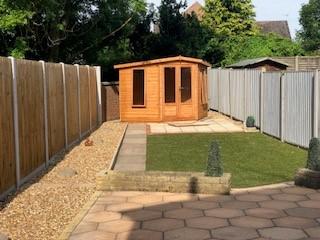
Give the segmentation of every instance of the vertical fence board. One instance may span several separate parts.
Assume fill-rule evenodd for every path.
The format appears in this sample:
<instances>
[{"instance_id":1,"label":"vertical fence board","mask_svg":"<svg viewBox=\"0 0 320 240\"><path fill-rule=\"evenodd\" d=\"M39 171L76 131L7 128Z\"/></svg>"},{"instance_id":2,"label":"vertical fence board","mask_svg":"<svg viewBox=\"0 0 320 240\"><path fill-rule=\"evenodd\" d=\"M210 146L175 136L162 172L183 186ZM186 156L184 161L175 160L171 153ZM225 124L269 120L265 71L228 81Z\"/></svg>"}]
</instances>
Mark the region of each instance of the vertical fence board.
<instances>
[{"instance_id":1,"label":"vertical fence board","mask_svg":"<svg viewBox=\"0 0 320 240\"><path fill-rule=\"evenodd\" d=\"M68 112L67 110L68 132L68 143L72 143L79 139L79 125L78 116L79 112L78 105L78 88L77 71L76 66L72 65L67 65L66 63L65 68L66 86L67 106Z\"/></svg>"},{"instance_id":2,"label":"vertical fence board","mask_svg":"<svg viewBox=\"0 0 320 240\"><path fill-rule=\"evenodd\" d=\"M65 147L65 136L64 121L62 121L64 118L64 95L63 91L62 70L60 64L46 63L46 74L48 90L47 92L48 100L48 126L49 148L49 156L50 158L60 151Z\"/></svg>"},{"instance_id":3,"label":"vertical fence board","mask_svg":"<svg viewBox=\"0 0 320 240\"><path fill-rule=\"evenodd\" d=\"M10 61L9 59L0 57L0 107L1 111L0 118L0 194L8 190L15 185L15 156L14 141L13 118L13 105L12 101L13 97L12 84L12 71Z\"/></svg>"},{"instance_id":4,"label":"vertical fence board","mask_svg":"<svg viewBox=\"0 0 320 240\"><path fill-rule=\"evenodd\" d=\"M89 111L90 113L89 102L89 79L87 69L88 68L84 66L80 66L79 68L80 74L80 96L81 116L81 130L82 134L83 134L87 133L90 129L90 116Z\"/></svg>"},{"instance_id":5,"label":"vertical fence board","mask_svg":"<svg viewBox=\"0 0 320 240\"><path fill-rule=\"evenodd\" d=\"M45 163L45 144L44 121L44 102L42 67L40 62L29 61L25 60L17 60L17 92L18 96L19 118L20 167L21 177L22 179L31 173L43 164Z\"/></svg>"},{"instance_id":6,"label":"vertical fence board","mask_svg":"<svg viewBox=\"0 0 320 240\"><path fill-rule=\"evenodd\" d=\"M97 86L96 81L97 77L96 74L96 70L94 67L90 67L89 69L90 73L90 87L91 95L90 93L91 102L90 100L91 108L91 119L92 127L93 129L97 127L98 123L98 114L97 95Z\"/></svg>"}]
</instances>

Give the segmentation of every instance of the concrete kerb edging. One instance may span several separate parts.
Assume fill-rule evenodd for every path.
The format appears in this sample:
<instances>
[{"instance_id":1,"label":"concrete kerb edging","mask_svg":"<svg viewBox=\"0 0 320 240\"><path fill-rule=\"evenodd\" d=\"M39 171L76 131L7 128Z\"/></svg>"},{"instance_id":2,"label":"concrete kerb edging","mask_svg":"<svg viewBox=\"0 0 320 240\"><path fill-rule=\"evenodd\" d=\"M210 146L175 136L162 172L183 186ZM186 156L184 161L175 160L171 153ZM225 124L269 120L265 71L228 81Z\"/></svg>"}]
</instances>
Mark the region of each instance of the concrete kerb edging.
<instances>
[{"instance_id":1,"label":"concrete kerb edging","mask_svg":"<svg viewBox=\"0 0 320 240\"><path fill-rule=\"evenodd\" d=\"M126 133L128 127L128 123L127 123L124 130L122 135L119 141L115 151L112 158L111 162L108 169L107 169L108 171L113 170L116 163L116 161L118 154L123 142L124 137Z\"/></svg>"},{"instance_id":2,"label":"concrete kerb edging","mask_svg":"<svg viewBox=\"0 0 320 240\"><path fill-rule=\"evenodd\" d=\"M85 216L94 204L99 197L100 197L103 192L104 191L96 191L91 197L89 200L83 207L80 211L73 219L59 236L58 240L68 240L70 236L74 230L81 221Z\"/></svg>"},{"instance_id":3,"label":"concrete kerb edging","mask_svg":"<svg viewBox=\"0 0 320 240\"><path fill-rule=\"evenodd\" d=\"M265 185L253 187L247 188L232 188L231 190L231 194L244 194L251 193L255 191L258 191L272 189L277 189L286 188L294 186L294 182L290 181L291 182L286 182L275 184Z\"/></svg>"}]
</instances>

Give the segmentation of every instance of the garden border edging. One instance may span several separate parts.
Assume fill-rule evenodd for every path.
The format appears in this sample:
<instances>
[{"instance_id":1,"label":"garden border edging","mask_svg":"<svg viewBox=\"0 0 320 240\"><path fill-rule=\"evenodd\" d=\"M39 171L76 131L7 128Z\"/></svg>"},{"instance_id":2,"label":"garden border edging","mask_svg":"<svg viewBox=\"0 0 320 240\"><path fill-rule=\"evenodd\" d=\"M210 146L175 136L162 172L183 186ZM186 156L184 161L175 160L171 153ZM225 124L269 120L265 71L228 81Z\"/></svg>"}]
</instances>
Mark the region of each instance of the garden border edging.
<instances>
[{"instance_id":1,"label":"garden border edging","mask_svg":"<svg viewBox=\"0 0 320 240\"><path fill-rule=\"evenodd\" d=\"M187 172L173 172L151 171L111 171L113 170L106 171L104 170L97 174L97 190L102 191L135 191L158 192L188 193L215 194L223 194L225 195L230 194L231 188L231 173L226 173L221 177L208 177L203 174L205 173Z\"/></svg>"}]
</instances>

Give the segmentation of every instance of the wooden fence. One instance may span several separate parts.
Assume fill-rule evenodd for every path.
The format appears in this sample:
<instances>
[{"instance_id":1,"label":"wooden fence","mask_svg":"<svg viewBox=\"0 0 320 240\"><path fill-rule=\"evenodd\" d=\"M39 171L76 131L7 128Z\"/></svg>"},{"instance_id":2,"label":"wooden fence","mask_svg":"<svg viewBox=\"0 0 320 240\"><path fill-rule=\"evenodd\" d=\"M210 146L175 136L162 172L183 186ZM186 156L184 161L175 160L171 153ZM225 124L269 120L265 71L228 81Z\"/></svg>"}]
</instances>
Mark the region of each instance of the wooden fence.
<instances>
[{"instance_id":1,"label":"wooden fence","mask_svg":"<svg viewBox=\"0 0 320 240\"><path fill-rule=\"evenodd\" d=\"M70 148L98 127L101 123L101 84L100 67L95 67L50 63L0 57L0 178L0 199L19 187L29 179L47 167L57 154Z\"/></svg>"},{"instance_id":2,"label":"wooden fence","mask_svg":"<svg viewBox=\"0 0 320 240\"><path fill-rule=\"evenodd\" d=\"M273 57L273 59L286 63L290 66L286 69L289 71L311 71L315 70L320 69L320 56L296 56L294 57Z\"/></svg>"}]
</instances>

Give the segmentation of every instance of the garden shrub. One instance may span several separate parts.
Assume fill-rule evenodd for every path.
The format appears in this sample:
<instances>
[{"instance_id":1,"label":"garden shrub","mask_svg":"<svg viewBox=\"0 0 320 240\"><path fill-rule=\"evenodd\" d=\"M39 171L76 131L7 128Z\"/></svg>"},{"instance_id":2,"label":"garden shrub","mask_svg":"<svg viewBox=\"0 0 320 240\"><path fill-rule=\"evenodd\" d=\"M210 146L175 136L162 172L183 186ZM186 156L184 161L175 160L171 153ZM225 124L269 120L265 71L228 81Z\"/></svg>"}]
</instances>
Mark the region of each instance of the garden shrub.
<instances>
[{"instance_id":1,"label":"garden shrub","mask_svg":"<svg viewBox=\"0 0 320 240\"><path fill-rule=\"evenodd\" d=\"M308 156L307 164L307 168L314 171L320 171L320 139L318 138L312 138L310 141L309 145Z\"/></svg>"},{"instance_id":2,"label":"garden shrub","mask_svg":"<svg viewBox=\"0 0 320 240\"><path fill-rule=\"evenodd\" d=\"M246 120L246 127L255 127L255 120L253 116L248 116Z\"/></svg>"},{"instance_id":3,"label":"garden shrub","mask_svg":"<svg viewBox=\"0 0 320 240\"><path fill-rule=\"evenodd\" d=\"M219 144L217 141L213 141L210 146L209 152L208 156L207 167L205 174L206 176L215 177L221 177L223 174L223 166L220 154Z\"/></svg>"}]
</instances>

